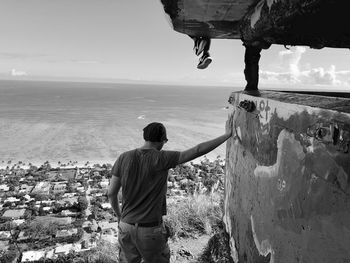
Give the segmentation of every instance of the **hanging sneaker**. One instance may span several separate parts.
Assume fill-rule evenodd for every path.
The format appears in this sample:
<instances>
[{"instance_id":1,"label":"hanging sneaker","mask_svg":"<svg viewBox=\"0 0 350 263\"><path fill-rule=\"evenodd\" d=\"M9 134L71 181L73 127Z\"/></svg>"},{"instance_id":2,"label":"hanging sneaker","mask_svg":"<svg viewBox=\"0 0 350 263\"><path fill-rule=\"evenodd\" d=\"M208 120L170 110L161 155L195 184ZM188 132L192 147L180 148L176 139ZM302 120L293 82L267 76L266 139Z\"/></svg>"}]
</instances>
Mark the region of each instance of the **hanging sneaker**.
<instances>
[{"instance_id":1,"label":"hanging sneaker","mask_svg":"<svg viewBox=\"0 0 350 263\"><path fill-rule=\"evenodd\" d=\"M197 66L198 69L203 69L207 68L212 61L212 59L208 53L205 54L200 58L199 63Z\"/></svg>"},{"instance_id":2,"label":"hanging sneaker","mask_svg":"<svg viewBox=\"0 0 350 263\"><path fill-rule=\"evenodd\" d=\"M196 55L198 56L204 51L205 47L208 43L208 40L203 38L199 38L201 39L198 39L198 47L195 52Z\"/></svg>"}]
</instances>

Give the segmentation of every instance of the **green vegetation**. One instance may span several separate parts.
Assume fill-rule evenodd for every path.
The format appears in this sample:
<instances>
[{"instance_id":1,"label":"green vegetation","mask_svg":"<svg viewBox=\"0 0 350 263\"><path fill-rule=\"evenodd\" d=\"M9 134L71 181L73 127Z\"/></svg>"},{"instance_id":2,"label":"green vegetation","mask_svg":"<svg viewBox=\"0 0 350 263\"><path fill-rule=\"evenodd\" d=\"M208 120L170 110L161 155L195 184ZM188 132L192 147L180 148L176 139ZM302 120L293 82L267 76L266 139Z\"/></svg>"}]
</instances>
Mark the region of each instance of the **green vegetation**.
<instances>
[{"instance_id":1,"label":"green vegetation","mask_svg":"<svg viewBox=\"0 0 350 263\"><path fill-rule=\"evenodd\" d=\"M101 186L110 176L111 165L94 165L94 168L70 169L52 168L48 161L38 169L33 167L19 176L15 168L10 171L0 170L6 177L2 182L12 188L8 191L1 193L3 201L10 197L17 197L17 201L4 201L1 213L19 206L26 209L24 215L25 223L17 226L11 225L9 218L0 218L0 230L5 231L11 230L7 252L0 250L0 263L20 260L23 252L31 250L51 250L58 244L70 244L77 243L81 245L82 250L77 250L66 255L56 254L57 258L51 258L41 259L36 262L85 262L93 263L104 262L109 263L118 262L119 246L102 238L102 231L98 224L102 222L114 222L115 218L113 210L104 204L109 203L106 194L106 186ZM213 263L220 262L226 263L229 258L229 248L221 249L225 243L222 217L224 162L219 158L213 162L205 159L198 164L192 163L178 166L169 171L167 201L167 215L164 219L172 242L182 243L199 238L205 242L209 236L213 236L199 262ZM33 192L20 192L22 185L21 178L25 178L25 184L34 187L40 182L49 183L50 189L43 188ZM63 177L67 180L65 189L54 191L52 181L62 181ZM186 263L190 259L182 256L181 252L175 251L176 255L182 258ZM77 229L71 234L67 233L73 228ZM58 231L66 234L57 235ZM87 227L85 223L91 223ZM187 252L182 251L185 256ZM203 243L198 248L203 247Z\"/></svg>"},{"instance_id":2,"label":"green vegetation","mask_svg":"<svg viewBox=\"0 0 350 263\"><path fill-rule=\"evenodd\" d=\"M220 206L220 194L216 193L211 194L196 194L177 200L173 203L168 205L167 215L165 218L165 223L168 228L170 237L175 239L178 238L193 237L197 235L214 233L216 229L218 229L222 216L222 212Z\"/></svg>"},{"instance_id":3,"label":"green vegetation","mask_svg":"<svg viewBox=\"0 0 350 263\"><path fill-rule=\"evenodd\" d=\"M233 263L233 261L230 255L229 237L227 233L222 229L211 238L208 243L203 252L197 260L197 263Z\"/></svg>"}]
</instances>

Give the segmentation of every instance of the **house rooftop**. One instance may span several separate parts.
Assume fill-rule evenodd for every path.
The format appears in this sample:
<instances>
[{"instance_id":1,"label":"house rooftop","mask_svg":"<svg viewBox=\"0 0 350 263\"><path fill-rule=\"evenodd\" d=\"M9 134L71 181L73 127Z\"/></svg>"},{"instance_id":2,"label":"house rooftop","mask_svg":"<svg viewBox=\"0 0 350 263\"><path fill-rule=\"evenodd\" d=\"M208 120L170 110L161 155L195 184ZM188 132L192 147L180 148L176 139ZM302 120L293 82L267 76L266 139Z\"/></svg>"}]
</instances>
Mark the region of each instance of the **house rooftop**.
<instances>
[{"instance_id":1,"label":"house rooftop","mask_svg":"<svg viewBox=\"0 0 350 263\"><path fill-rule=\"evenodd\" d=\"M23 252L22 257L22 261L20 262L30 262L37 261L41 258L45 257L45 251L25 251L27 252Z\"/></svg>"},{"instance_id":2,"label":"house rooftop","mask_svg":"<svg viewBox=\"0 0 350 263\"><path fill-rule=\"evenodd\" d=\"M26 209L15 209L13 210L8 210L4 212L3 217L8 218L19 218L24 216L25 210Z\"/></svg>"}]
</instances>

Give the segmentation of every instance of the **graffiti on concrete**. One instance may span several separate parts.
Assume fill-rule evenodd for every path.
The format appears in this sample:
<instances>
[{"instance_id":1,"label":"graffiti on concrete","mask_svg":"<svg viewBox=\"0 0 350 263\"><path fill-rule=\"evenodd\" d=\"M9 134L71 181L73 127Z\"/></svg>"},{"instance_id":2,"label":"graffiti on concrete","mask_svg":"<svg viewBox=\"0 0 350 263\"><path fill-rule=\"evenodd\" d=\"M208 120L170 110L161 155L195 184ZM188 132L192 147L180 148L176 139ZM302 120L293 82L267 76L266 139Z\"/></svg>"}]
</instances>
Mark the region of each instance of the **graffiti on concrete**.
<instances>
[{"instance_id":1,"label":"graffiti on concrete","mask_svg":"<svg viewBox=\"0 0 350 263\"><path fill-rule=\"evenodd\" d=\"M350 115L321 109L281 102L264 98L254 98L257 106L256 112L250 113L233 107L235 126L241 130L241 139L234 138L227 143L227 176L225 184L225 222L230 222L227 230L230 234L236 262L350 262L350 180L350 155L338 148L339 141L346 141ZM238 105L239 101L253 98L246 95L235 94L234 105ZM310 133L310 127L328 128L317 133L318 137ZM252 117L253 113L260 117Z\"/></svg>"}]
</instances>

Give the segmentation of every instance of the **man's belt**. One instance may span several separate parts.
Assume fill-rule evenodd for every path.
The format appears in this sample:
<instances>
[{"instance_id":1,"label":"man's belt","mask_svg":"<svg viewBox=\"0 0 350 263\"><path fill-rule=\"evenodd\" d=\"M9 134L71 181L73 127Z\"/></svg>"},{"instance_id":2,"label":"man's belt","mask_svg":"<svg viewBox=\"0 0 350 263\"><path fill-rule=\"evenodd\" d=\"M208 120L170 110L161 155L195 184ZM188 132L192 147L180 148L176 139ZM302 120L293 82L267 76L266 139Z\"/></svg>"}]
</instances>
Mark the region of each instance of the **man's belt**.
<instances>
[{"instance_id":1,"label":"man's belt","mask_svg":"<svg viewBox=\"0 0 350 263\"><path fill-rule=\"evenodd\" d=\"M161 225L162 221L153 221L155 222L143 223L126 223L128 224L141 227L153 227Z\"/></svg>"}]
</instances>

